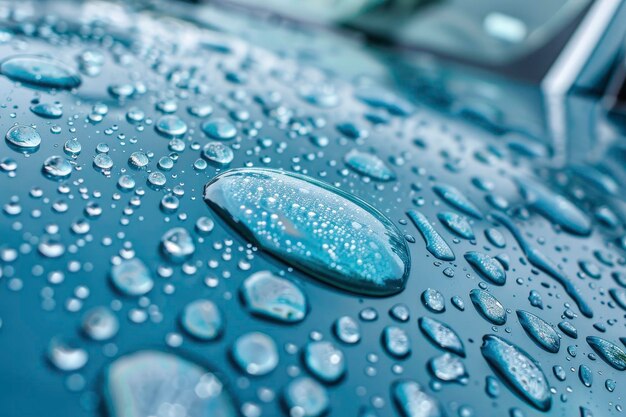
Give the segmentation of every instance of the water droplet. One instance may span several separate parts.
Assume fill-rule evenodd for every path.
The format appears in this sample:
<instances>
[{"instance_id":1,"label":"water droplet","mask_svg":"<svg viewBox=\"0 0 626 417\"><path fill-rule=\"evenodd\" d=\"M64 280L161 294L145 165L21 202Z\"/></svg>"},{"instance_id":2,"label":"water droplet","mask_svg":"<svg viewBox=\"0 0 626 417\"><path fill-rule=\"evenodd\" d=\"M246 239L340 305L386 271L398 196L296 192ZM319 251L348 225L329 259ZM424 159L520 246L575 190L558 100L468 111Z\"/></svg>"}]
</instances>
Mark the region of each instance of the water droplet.
<instances>
[{"instance_id":1,"label":"water droplet","mask_svg":"<svg viewBox=\"0 0 626 417\"><path fill-rule=\"evenodd\" d=\"M63 113L62 106L57 103L39 103L34 105L29 108L33 113L41 117L49 119L57 119L62 117Z\"/></svg>"},{"instance_id":2,"label":"water droplet","mask_svg":"<svg viewBox=\"0 0 626 417\"><path fill-rule=\"evenodd\" d=\"M264 333L256 332L252 332L241 336L235 340L232 350L232 356L236 364L245 372L250 375L257 376L268 374L275 369L279 361L278 351L274 340Z\"/></svg>"},{"instance_id":3,"label":"water droplet","mask_svg":"<svg viewBox=\"0 0 626 417\"><path fill-rule=\"evenodd\" d=\"M546 411L551 408L552 400L551 395L546 377L538 363L524 351L515 345L495 335L487 335L483 337L483 344L481 348L481 353L492 368L519 394L530 404L539 410Z\"/></svg>"},{"instance_id":4,"label":"water droplet","mask_svg":"<svg viewBox=\"0 0 626 417\"><path fill-rule=\"evenodd\" d=\"M84 367L88 360L88 353L83 349L69 344L57 338L53 338L50 342L48 349L48 356L53 365L60 370L67 372L76 371Z\"/></svg>"},{"instance_id":5,"label":"water droplet","mask_svg":"<svg viewBox=\"0 0 626 417\"><path fill-rule=\"evenodd\" d=\"M193 239L187 230L181 227L177 227L167 231L161 238L161 246L164 253L171 262L181 262L192 256L195 251L195 245Z\"/></svg>"},{"instance_id":6,"label":"water droplet","mask_svg":"<svg viewBox=\"0 0 626 417\"><path fill-rule=\"evenodd\" d=\"M186 305L180 318L181 325L189 334L198 339L206 341L213 340L220 336L223 328L223 321L222 316L218 308L212 301L201 299L192 302Z\"/></svg>"},{"instance_id":7,"label":"water droplet","mask_svg":"<svg viewBox=\"0 0 626 417\"><path fill-rule=\"evenodd\" d=\"M12 80L20 82L30 86L59 89L70 89L78 87L81 83L81 79L77 73L63 64L50 58L41 56L29 56L25 55L11 57L5 60L0 63L0 72Z\"/></svg>"},{"instance_id":8,"label":"water droplet","mask_svg":"<svg viewBox=\"0 0 626 417\"><path fill-rule=\"evenodd\" d=\"M593 382L593 375L591 369L587 366L583 364L582 363L579 367L579 371L578 373L580 381L587 387L591 387Z\"/></svg>"},{"instance_id":9,"label":"water droplet","mask_svg":"<svg viewBox=\"0 0 626 417\"><path fill-rule=\"evenodd\" d=\"M348 316L342 316L335 321L334 326L334 332L338 339L344 343L349 344L353 344L358 343L361 337L360 334L360 329L359 324L355 320Z\"/></svg>"},{"instance_id":10,"label":"water droplet","mask_svg":"<svg viewBox=\"0 0 626 417\"><path fill-rule=\"evenodd\" d=\"M586 339L588 343L599 356L608 364L614 368L621 371L626 370L626 352L618 346L602 338L595 336L588 336Z\"/></svg>"},{"instance_id":11,"label":"water droplet","mask_svg":"<svg viewBox=\"0 0 626 417\"><path fill-rule=\"evenodd\" d=\"M45 176L50 179L56 180L60 180L69 177L72 171L72 166L66 159L61 156L50 156L45 160L43 164L42 171Z\"/></svg>"},{"instance_id":12,"label":"water droplet","mask_svg":"<svg viewBox=\"0 0 626 417\"><path fill-rule=\"evenodd\" d=\"M465 351L463 343L454 330L444 323L428 317L420 317L418 321L421 330L428 339L439 348L456 354L465 358Z\"/></svg>"},{"instance_id":13,"label":"water droplet","mask_svg":"<svg viewBox=\"0 0 626 417\"><path fill-rule=\"evenodd\" d=\"M456 188L452 186L443 184L433 186L433 191L441 198L451 206L468 215L477 219L482 219L483 216L479 209L463 194Z\"/></svg>"},{"instance_id":14,"label":"water droplet","mask_svg":"<svg viewBox=\"0 0 626 417\"><path fill-rule=\"evenodd\" d=\"M307 417L318 417L325 413L329 408L330 402L326 389L320 384L311 378L305 377L299 377L288 384L284 392L284 400L290 416Z\"/></svg>"},{"instance_id":15,"label":"water droplet","mask_svg":"<svg viewBox=\"0 0 626 417\"><path fill-rule=\"evenodd\" d=\"M360 294L387 295L402 291L407 278L410 265L408 249L402 236L393 223L381 213L361 200L329 185L301 175L265 169L250 168L231 170L217 176L205 187L204 200L219 214L246 237L252 238L257 245L286 262L328 283Z\"/></svg>"},{"instance_id":16,"label":"water droplet","mask_svg":"<svg viewBox=\"0 0 626 417\"><path fill-rule=\"evenodd\" d=\"M383 330L382 339L383 345L386 351L392 356L398 358L403 358L409 355L411 351L411 343L408 334L402 329L396 326L388 326Z\"/></svg>"},{"instance_id":17,"label":"water droplet","mask_svg":"<svg viewBox=\"0 0 626 417\"><path fill-rule=\"evenodd\" d=\"M41 143L41 137L35 129L29 126L17 125L11 128L6 134L5 139L14 150L21 152L32 152L36 151Z\"/></svg>"},{"instance_id":18,"label":"water droplet","mask_svg":"<svg viewBox=\"0 0 626 417\"><path fill-rule=\"evenodd\" d=\"M344 157L347 166L356 172L376 180L385 181L390 181L395 179L395 173L378 157L372 154L360 151L356 149L351 149Z\"/></svg>"},{"instance_id":19,"label":"water droplet","mask_svg":"<svg viewBox=\"0 0 626 417\"><path fill-rule=\"evenodd\" d=\"M395 381L391 388L393 398L401 414L405 417L444 417L444 412L438 401L422 390L421 386L416 382L409 380Z\"/></svg>"},{"instance_id":20,"label":"water droplet","mask_svg":"<svg viewBox=\"0 0 626 417\"><path fill-rule=\"evenodd\" d=\"M202 129L205 134L211 138L217 140L229 140L234 138L237 134L237 128L229 121L223 118L220 118L209 121L202 124Z\"/></svg>"},{"instance_id":21,"label":"water droplet","mask_svg":"<svg viewBox=\"0 0 626 417\"><path fill-rule=\"evenodd\" d=\"M144 152L136 151L131 154L129 158L129 163L130 163L132 167L139 168L145 167L149 162L149 158L148 157Z\"/></svg>"},{"instance_id":22,"label":"water droplet","mask_svg":"<svg viewBox=\"0 0 626 417\"><path fill-rule=\"evenodd\" d=\"M472 251L465 253L464 257L472 267L484 277L496 285L504 285L506 281L506 274L503 267L498 260L484 253Z\"/></svg>"},{"instance_id":23,"label":"water droplet","mask_svg":"<svg viewBox=\"0 0 626 417\"><path fill-rule=\"evenodd\" d=\"M228 165L233 161L234 157L234 153L230 147L220 142L209 142L203 147L202 154L203 157L210 162L212 162L221 165Z\"/></svg>"},{"instance_id":24,"label":"water droplet","mask_svg":"<svg viewBox=\"0 0 626 417\"><path fill-rule=\"evenodd\" d=\"M107 404L107 409L112 417L179 416L192 415L196 417L235 417L239 415L233 400L218 377L202 367L175 355L156 351L140 351L117 359L108 367L105 377L105 397Z\"/></svg>"},{"instance_id":25,"label":"water droplet","mask_svg":"<svg viewBox=\"0 0 626 417\"><path fill-rule=\"evenodd\" d=\"M83 318L82 327L85 334L94 340L99 341L109 340L117 334L119 327L119 322L117 318L110 309L103 307L96 307L88 312Z\"/></svg>"},{"instance_id":26,"label":"water droplet","mask_svg":"<svg viewBox=\"0 0 626 417\"><path fill-rule=\"evenodd\" d=\"M526 332L539 346L552 353L557 353L560 348L560 337L553 327L539 317L531 313L521 310L517 310L518 320Z\"/></svg>"},{"instance_id":27,"label":"water droplet","mask_svg":"<svg viewBox=\"0 0 626 417\"><path fill-rule=\"evenodd\" d=\"M183 136L187 131L187 124L179 117L175 115L167 115L159 118L155 124L155 128L158 133L168 138L179 137Z\"/></svg>"},{"instance_id":28,"label":"water droplet","mask_svg":"<svg viewBox=\"0 0 626 417\"><path fill-rule=\"evenodd\" d=\"M147 294L153 288L154 282L148 269L142 261L136 258L128 260L124 260L112 267L110 276L113 284L116 288L124 294L131 296L139 296Z\"/></svg>"},{"instance_id":29,"label":"water droplet","mask_svg":"<svg viewBox=\"0 0 626 417\"><path fill-rule=\"evenodd\" d=\"M420 212L416 210L411 210L406 213L415 225L425 241L426 248L432 255L441 260L450 261L454 260L455 256L451 249L441 236L432 226L426 217Z\"/></svg>"},{"instance_id":30,"label":"water droplet","mask_svg":"<svg viewBox=\"0 0 626 417\"><path fill-rule=\"evenodd\" d=\"M441 355L433 358L428 363L429 369L433 375L433 376L442 381L447 382L455 382L466 383L468 376L463 362L460 358L449 353L445 353Z\"/></svg>"},{"instance_id":31,"label":"water droplet","mask_svg":"<svg viewBox=\"0 0 626 417\"><path fill-rule=\"evenodd\" d=\"M422 292L421 298L423 303L430 311L438 313L445 311L445 299L439 291L429 288Z\"/></svg>"},{"instance_id":32,"label":"water droplet","mask_svg":"<svg viewBox=\"0 0 626 417\"><path fill-rule=\"evenodd\" d=\"M471 226L467 218L452 212L440 212L438 215L439 220L453 233L462 238L470 240L474 240L475 236Z\"/></svg>"},{"instance_id":33,"label":"water droplet","mask_svg":"<svg viewBox=\"0 0 626 417\"><path fill-rule=\"evenodd\" d=\"M478 289L474 289L470 291L470 299L479 313L486 319L492 323L498 325L504 325L507 320L506 312L503 306L493 295L486 291Z\"/></svg>"},{"instance_id":34,"label":"water droplet","mask_svg":"<svg viewBox=\"0 0 626 417\"><path fill-rule=\"evenodd\" d=\"M268 271L260 271L250 276L243 282L241 291L243 300L250 311L255 314L282 322L297 322L301 321L305 318L307 310L307 302L304 294L297 286L286 279L281 278L274 275Z\"/></svg>"},{"instance_id":35,"label":"water droplet","mask_svg":"<svg viewBox=\"0 0 626 417\"><path fill-rule=\"evenodd\" d=\"M329 383L333 383L337 381L345 374L346 368L345 359L342 351L331 343L326 341L318 341L307 344L304 351L304 361L309 371L317 378L323 382Z\"/></svg>"}]
</instances>

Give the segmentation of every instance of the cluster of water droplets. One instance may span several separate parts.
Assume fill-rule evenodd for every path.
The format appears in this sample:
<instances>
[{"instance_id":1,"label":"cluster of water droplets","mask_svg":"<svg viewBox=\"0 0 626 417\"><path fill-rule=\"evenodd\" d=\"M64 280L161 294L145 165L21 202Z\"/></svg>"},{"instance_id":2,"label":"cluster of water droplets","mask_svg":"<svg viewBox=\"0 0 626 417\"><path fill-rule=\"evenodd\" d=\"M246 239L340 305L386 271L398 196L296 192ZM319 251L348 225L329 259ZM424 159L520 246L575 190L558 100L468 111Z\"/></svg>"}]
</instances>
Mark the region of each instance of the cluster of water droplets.
<instances>
[{"instance_id":1,"label":"cluster of water droplets","mask_svg":"<svg viewBox=\"0 0 626 417\"><path fill-rule=\"evenodd\" d=\"M415 112L415 104L366 77L351 83L218 32L183 25L173 28L147 15L121 11L150 21L134 44L101 32L100 22L85 26L81 38L55 28L45 19L32 21L40 31L17 31L2 47L1 81L15 98L1 108L6 147L0 163L3 212L0 224L0 281L11 306L36 293L41 300L31 314L77 325L51 325L45 346L35 346L64 379L67 389L82 393L80 405L95 413L101 402L109 416L259 416L279 413L299 417L348 412L363 417L394 415L421 417L500 415L522 416L554 409L590 416L606 409L620 413L625 377L626 243L621 222L613 207L593 200L589 185L608 187L608 175L588 167L553 175L531 170L530 150L476 139L452 118ZM31 343L25 333L20 340L5 340L17 318L1 313L0 343ZM603 390L603 403L588 397L592 390ZM58 50L58 54L34 54L29 50Z\"/></svg>"}]
</instances>

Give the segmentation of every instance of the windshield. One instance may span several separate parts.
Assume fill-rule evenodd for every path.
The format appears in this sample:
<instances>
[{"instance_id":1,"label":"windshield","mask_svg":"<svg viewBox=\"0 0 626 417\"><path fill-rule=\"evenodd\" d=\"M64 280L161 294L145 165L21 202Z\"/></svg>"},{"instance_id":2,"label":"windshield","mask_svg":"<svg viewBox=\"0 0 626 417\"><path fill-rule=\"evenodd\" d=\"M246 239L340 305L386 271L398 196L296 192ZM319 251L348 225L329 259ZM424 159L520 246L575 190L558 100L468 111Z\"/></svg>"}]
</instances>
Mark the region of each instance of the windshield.
<instances>
[{"instance_id":1,"label":"windshield","mask_svg":"<svg viewBox=\"0 0 626 417\"><path fill-rule=\"evenodd\" d=\"M520 2L516 0L330 0L312 1L266 0L238 0L248 5L271 9L280 14L306 20L349 27L365 33L371 38L419 49L428 50L454 58L487 67L510 65L521 59L540 52L551 56L533 57L533 67L544 67L539 61L553 61L557 53L569 37L590 4L591 0L537 0ZM558 47L548 48L556 40Z\"/></svg>"}]
</instances>

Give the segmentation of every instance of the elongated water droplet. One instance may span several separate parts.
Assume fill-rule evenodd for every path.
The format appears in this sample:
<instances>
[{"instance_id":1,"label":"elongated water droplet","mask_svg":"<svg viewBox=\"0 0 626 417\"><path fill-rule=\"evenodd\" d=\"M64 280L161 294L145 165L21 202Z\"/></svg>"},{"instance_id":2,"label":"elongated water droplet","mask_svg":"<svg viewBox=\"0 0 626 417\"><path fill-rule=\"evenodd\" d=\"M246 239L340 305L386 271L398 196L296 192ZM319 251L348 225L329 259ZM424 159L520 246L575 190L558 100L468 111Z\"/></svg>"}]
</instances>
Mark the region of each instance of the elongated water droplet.
<instances>
[{"instance_id":1,"label":"elongated water droplet","mask_svg":"<svg viewBox=\"0 0 626 417\"><path fill-rule=\"evenodd\" d=\"M552 400L551 395L546 377L543 371L539 365L531 356L515 345L495 335L487 335L483 337L483 344L481 348L481 352L484 357L492 368L523 398L530 404L541 411L546 411L551 408Z\"/></svg>"},{"instance_id":2,"label":"elongated water droplet","mask_svg":"<svg viewBox=\"0 0 626 417\"><path fill-rule=\"evenodd\" d=\"M525 199L530 208L536 211L553 223L560 226L565 231L578 235L588 235L591 231L591 222L583 212L567 199L560 195L531 180L518 178L516 181L522 195Z\"/></svg>"},{"instance_id":3,"label":"elongated water droplet","mask_svg":"<svg viewBox=\"0 0 626 417\"><path fill-rule=\"evenodd\" d=\"M626 353L623 349L611 342L596 336L587 336L586 341L604 361L615 369L622 371L626 370Z\"/></svg>"},{"instance_id":4,"label":"elongated water droplet","mask_svg":"<svg viewBox=\"0 0 626 417\"><path fill-rule=\"evenodd\" d=\"M539 346L552 353L557 353L560 348L560 337L553 327L539 317L531 313L521 310L517 311L518 320L526 332Z\"/></svg>"},{"instance_id":5,"label":"elongated water droplet","mask_svg":"<svg viewBox=\"0 0 626 417\"><path fill-rule=\"evenodd\" d=\"M421 330L428 339L439 348L456 354L465 358L465 351L463 343L454 330L444 323L428 317L421 317L418 321Z\"/></svg>"},{"instance_id":6,"label":"elongated water droplet","mask_svg":"<svg viewBox=\"0 0 626 417\"><path fill-rule=\"evenodd\" d=\"M506 312L502 304L490 293L486 291L478 289L473 289L470 293L470 299L479 313L486 319L492 323L498 325L504 325L507 319Z\"/></svg>"},{"instance_id":7,"label":"elongated water droplet","mask_svg":"<svg viewBox=\"0 0 626 417\"><path fill-rule=\"evenodd\" d=\"M302 175L258 168L228 170L213 179L205 188L204 196L206 203L235 228L262 248L284 261L328 283L360 294L387 295L399 292L404 288L410 266L409 252L404 239L393 223L377 210L357 198L331 186Z\"/></svg>"},{"instance_id":8,"label":"elongated water droplet","mask_svg":"<svg viewBox=\"0 0 626 417\"><path fill-rule=\"evenodd\" d=\"M462 238L470 240L476 239L471 226L467 218L452 212L440 212L438 215L438 219L453 233Z\"/></svg>"},{"instance_id":9,"label":"elongated water droplet","mask_svg":"<svg viewBox=\"0 0 626 417\"><path fill-rule=\"evenodd\" d=\"M358 149L352 149L343 157L348 167L358 173L380 181L390 181L395 179L395 173L379 158L375 155L357 150Z\"/></svg>"},{"instance_id":10,"label":"elongated water droplet","mask_svg":"<svg viewBox=\"0 0 626 417\"><path fill-rule=\"evenodd\" d=\"M445 184L433 185L433 191L441 198L451 206L468 215L477 219L482 219L483 216L479 209L462 193L455 187Z\"/></svg>"},{"instance_id":11,"label":"elongated water droplet","mask_svg":"<svg viewBox=\"0 0 626 417\"><path fill-rule=\"evenodd\" d=\"M81 79L77 73L63 64L50 58L41 56L29 56L25 55L12 57L5 60L0 63L0 72L12 80L21 82L27 85L38 87L60 89L70 89L78 87L81 83Z\"/></svg>"},{"instance_id":12,"label":"elongated water droplet","mask_svg":"<svg viewBox=\"0 0 626 417\"><path fill-rule=\"evenodd\" d=\"M440 234L434 229L426 217L420 212L416 210L411 210L406 213L415 225L422 236L426 244L426 248L432 255L441 260L451 261L455 259L455 256L451 249Z\"/></svg>"},{"instance_id":13,"label":"elongated water droplet","mask_svg":"<svg viewBox=\"0 0 626 417\"><path fill-rule=\"evenodd\" d=\"M493 283L497 285L504 285L506 281L506 274L503 267L498 260L484 253L471 251L473 252L467 252L464 256L470 265L482 276L486 278Z\"/></svg>"}]
</instances>

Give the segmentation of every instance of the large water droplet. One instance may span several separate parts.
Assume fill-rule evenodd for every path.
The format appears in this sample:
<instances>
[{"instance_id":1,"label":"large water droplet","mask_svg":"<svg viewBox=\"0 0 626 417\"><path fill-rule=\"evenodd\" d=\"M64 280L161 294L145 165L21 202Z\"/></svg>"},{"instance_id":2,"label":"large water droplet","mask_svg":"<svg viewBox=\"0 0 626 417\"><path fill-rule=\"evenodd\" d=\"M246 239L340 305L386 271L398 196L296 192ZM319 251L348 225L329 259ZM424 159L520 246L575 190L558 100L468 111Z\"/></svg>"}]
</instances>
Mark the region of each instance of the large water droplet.
<instances>
[{"instance_id":1,"label":"large water droplet","mask_svg":"<svg viewBox=\"0 0 626 417\"><path fill-rule=\"evenodd\" d=\"M78 87L82 82L78 74L70 68L59 62L47 57L39 56L31 56L23 55L9 58L0 63L0 72L12 80L21 82L31 86L60 89L70 89Z\"/></svg>"},{"instance_id":2,"label":"large water droplet","mask_svg":"<svg viewBox=\"0 0 626 417\"><path fill-rule=\"evenodd\" d=\"M105 396L108 414L112 417L139 417L165 415L180 415L202 417L235 417L239 415L232 399L217 376L198 365L171 354L155 351L141 351L119 358L110 365L105 374Z\"/></svg>"},{"instance_id":3,"label":"large water droplet","mask_svg":"<svg viewBox=\"0 0 626 417\"><path fill-rule=\"evenodd\" d=\"M530 404L542 411L546 411L550 409L552 401L551 395L546 377L543 371L533 358L517 346L495 335L487 335L483 337L483 343L481 350L484 357L490 365L508 384Z\"/></svg>"},{"instance_id":4,"label":"large water droplet","mask_svg":"<svg viewBox=\"0 0 626 417\"><path fill-rule=\"evenodd\" d=\"M399 292L404 288L410 265L409 252L403 237L392 222L374 208L353 196L331 186L302 175L258 168L229 170L219 175L205 186L204 201L235 228L262 248L288 263L328 283L360 294L387 295Z\"/></svg>"},{"instance_id":5,"label":"large water droplet","mask_svg":"<svg viewBox=\"0 0 626 417\"><path fill-rule=\"evenodd\" d=\"M41 137L35 129L29 126L17 125L11 128L6 134L5 139L13 149L22 152L32 152L36 150L41 143Z\"/></svg>"}]
</instances>

